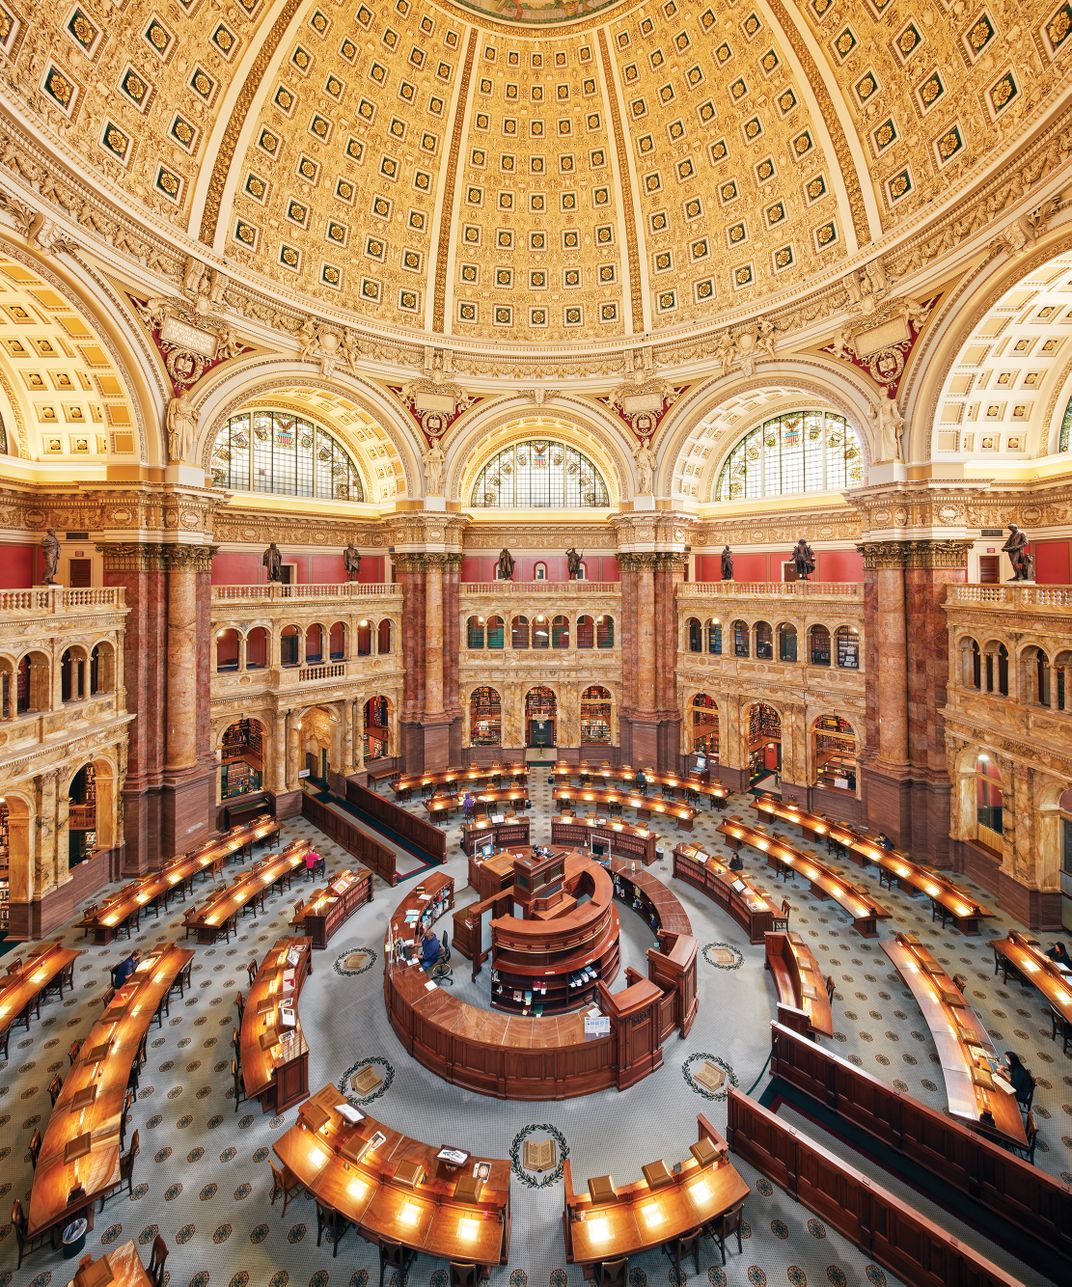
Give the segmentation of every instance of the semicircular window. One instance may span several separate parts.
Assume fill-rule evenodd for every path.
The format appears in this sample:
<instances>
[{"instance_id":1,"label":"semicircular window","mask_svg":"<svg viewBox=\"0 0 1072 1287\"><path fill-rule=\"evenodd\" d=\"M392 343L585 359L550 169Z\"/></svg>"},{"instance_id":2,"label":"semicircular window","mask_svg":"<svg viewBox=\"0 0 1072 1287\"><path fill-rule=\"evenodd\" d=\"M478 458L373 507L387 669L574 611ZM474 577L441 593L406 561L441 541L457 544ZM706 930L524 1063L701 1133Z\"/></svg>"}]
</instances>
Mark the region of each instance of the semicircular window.
<instances>
[{"instance_id":1,"label":"semicircular window","mask_svg":"<svg viewBox=\"0 0 1072 1287\"><path fill-rule=\"evenodd\" d=\"M1058 450L1063 453L1072 449L1072 397L1070 397L1065 410L1059 433Z\"/></svg>"},{"instance_id":2,"label":"semicircular window","mask_svg":"<svg viewBox=\"0 0 1072 1287\"><path fill-rule=\"evenodd\" d=\"M210 463L212 485L217 488L352 501L364 500L362 481L351 457L334 436L317 423L288 411L266 409L246 412L230 417L215 436Z\"/></svg>"},{"instance_id":3,"label":"semicircular window","mask_svg":"<svg viewBox=\"0 0 1072 1287\"><path fill-rule=\"evenodd\" d=\"M751 430L733 447L720 472L715 490L715 499L724 501L797 494L831 492L859 486L863 484L863 454L858 433L842 416L820 410L807 410L784 414L766 421Z\"/></svg>"},{"instance_id":4,"label":"semicircular window","mask_svg":"<svg viewBox=\"0 0 1072 1287\"><path fill-rule=\"evenodd\" d=\"M589 458L574 447L553 440L533 439L514 443L500 451L482 468L473 487L471 503L474 507L521 508L601 508L610 505L608 488L601 474Z\"/></svg>"}]
</instances>

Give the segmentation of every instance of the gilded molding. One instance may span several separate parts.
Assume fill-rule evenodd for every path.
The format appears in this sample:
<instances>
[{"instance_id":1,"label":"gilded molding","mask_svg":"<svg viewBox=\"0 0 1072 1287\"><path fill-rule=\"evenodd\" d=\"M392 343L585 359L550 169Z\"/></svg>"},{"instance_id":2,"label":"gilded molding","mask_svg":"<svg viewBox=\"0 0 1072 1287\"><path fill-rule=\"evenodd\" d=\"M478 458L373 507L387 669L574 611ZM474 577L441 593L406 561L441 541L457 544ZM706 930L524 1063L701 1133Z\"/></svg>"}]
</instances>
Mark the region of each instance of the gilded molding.
<instances>
[{"instance_id":1,"label":"gilded molding","mask_svg":"<svg viewBox=\"0 0 1072 1287\"><path fill-rule=\"evenodd\" d=\"M631 171L629 152L626 146L617 92L613 75L605 28L600 28L597 37L615 148L618 160L620 181L618 194L622 204L625 230L629 279L629 294L633 331L639 331L645 327L637 231L637 213L634 206L633 192L629 179Z\"/></svg>"},{"instance_id":2,"label":"gilded molding","mask_svg":"<svg viewBox=\"0 0 1072 1287\"><path fill-rule=\"evenodd\" d=\"M219 547L212 545L177 544L154 541L140 542L122 542L97 544L96 548L104 557L105 570L114 572L125 571L141 572L167 570L210 572L213 556Z\"/></svg>"},{"instance_id":3,"label":"gilded molding","mask_svg":"<svg viewBox=\"0 0 1072 1287\"><path fill-rule=\"evenodd\" d=\"M654 552L619 552L618 561L621 571L653 571L657 565L657 561L660 556Z\"/></svg>"},{"instance_id":4,"label":"gilded molding","mask_svg":"<svg viewBox=\"0 0 1072 1287\"><path fill-rule=\"evenodd\" d=\"M455 114L442 196L439 237L433 289L433 331L440 335L444 332L448 262L450 251L454 243L454 200L464 120L476 50L477 32L473 27L469 33L458 92L458 109Z\"/></svg>"},{"instance_id":5,"label":"gilded molding","mask_svg":"<svg viewBox=\"0 0 1072 1287\"><path fill-rule=\"evenodd\" d=\"M865 569L962 569L967 567L967 553L973 545L971 541L944 539L914 539L867 541L857 544L856 548L863 556Z\"/></svg>"}]
</instances>

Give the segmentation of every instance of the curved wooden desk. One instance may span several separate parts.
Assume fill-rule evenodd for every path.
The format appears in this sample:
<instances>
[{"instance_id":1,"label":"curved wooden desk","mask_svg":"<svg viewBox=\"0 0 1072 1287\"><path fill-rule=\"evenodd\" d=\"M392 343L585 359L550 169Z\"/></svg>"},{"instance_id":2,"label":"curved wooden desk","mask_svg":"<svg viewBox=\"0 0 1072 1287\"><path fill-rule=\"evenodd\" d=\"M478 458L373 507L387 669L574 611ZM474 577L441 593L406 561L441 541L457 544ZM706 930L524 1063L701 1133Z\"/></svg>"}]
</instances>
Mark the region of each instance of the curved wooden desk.
<instances>
[{"instance_id":1,"label":"curved wooden desk","mask_svg":"<svg viewBox=\"0 0 1072 1287\"><path fill-rule=\"evenodd\" d=\"M1000 967L1003 972L1003 981L1007 980L1010 969L1034 986L1065 1022L1072 1024L1072 974L1067 973L1043 951L1037 940L1020 931L1010 930L1006 938L990 942L995 958L995 975Z\"/></svg>"},{"instance_id":2,"label":"curved wooden desk","mask_svg":"<svg viewBox=\"0 0 1072 1287\"><path fill-rule=\"evenodd\" d=\"M628 791L635 790L637 772L642 771L649 786L653 785L675 794L679 791L693 794L711 801L716 807L721 808L729 794L728 788L719 782L706 782L696 778L660 772L650 767L636 768L628 764L613 766L605 762L598 765L587 762L576 764L560 762L554 766L553 775L556 782L569 782L575 778L595 780L597 784L608 785L615 782Z\"/></svg>"},{"instance_id":3,"label":"curved wooden desk","mask_svg":"<svg viewBox=\"0 0 1072 1287\"><path fill-rule=\"evenodd\" d=\"M524 786L527 780L528 765L522 763L512 763L450 768L426 773L401 775L390 783L396 799L404 799L411 790L443 786L467 788L473 784L491 784L497 780L507 779L515 785Z\"/></svg>"},{"instance_id":4,"label":"curved wooden desk","mask_svg":"<svg viewBox=\"0 0 1072 1287\"><path fill-rule=\"evenodd\" d=\"M669 1004L661 987L642 977L615 994L598 982L599 1007L610 1022L609 1034L586 1036L584 1013L536 1016L509 1015L468 1004L434 984L410 955L425 923L433 923L454 906L454 879L437 871L425 877L398 905L389 922L385 940L384 994L389 1020L408 1053L443 1079L483 1094L512 1099L564 1099L612 1087L625 1089L661 1065L660 1007Z\"/></svg>"},{"instance_id":5,"label":"curved wooden desk","mask_svg":"<svg viewBox=\"0 0 1072 1287\"><path fill-rule=\"evenodd\" d=\"M978 903L967 893L940 873L916 863L899 851L885 848L873 839L846 825L769 796L762 796L753 800L753 807L760 814L800 826L803 831L826 839L829 843L846 852L850 859L860 865L866 861L878 865L885 878L925 893L941 916L943 925L948 917L964 935L978 933L980 918L992 917L994 913Z\"/></svg>"},{"instance_id":6,"label":"curved wooden desk","mask_svg":"<svg viewBox=\"0 0 1072 1287\"><path fill-rule=\"evenodd\" d=\"M493 788L481 791L473 796L475 806L480 806L482 811L486 813L491 805L509 805L512 809L523 808L528 796L526 787L513 787ZM434 796L424 802L424 806L431 818L449 814L462 808L464 793L459 795L450 795Z\"/></svg>"},{"instance_id":7,"label":"curved wooden desk","mask_svg":"<svg viewBox=\"0 0 1072 1287\"><path fill-rule=\"evenodd\" d=\"M183 920L187 932L196 931L197 943L214 943L220 934L227 932L226 927L238 911L254 900L263 897L274 886L282 882L303 864L305 856L312 846L306 841L296 839L280 853L270 855L248 872L244 872L228 887L212 895L203 903L187 912Z\"/></svg>"},{"instance_id":8,"label":"curved wooden desk","mask_svg":"<svg viewBox=\"0 0 1072 1287\"><path fill-rule=\"evenodd\" d=\"M298 1122L277 1141L273 1151L319 1203L358 1226L363 1236L374 1242L384 1238L399 1241L412 1250L439 1258L488 1266L507 1263L510 1229L510 1161L471 1156L462 1166L452 1167L437 1156L443 1146L425 1144L400 1133L362 1113L354 1123L338 1110L341 1104L350 1112L336 1087L328 1085L300 1107Z\"/></svg>"},{"instance_id":9,"label":"curved wooden desk","mask_svg":"<svg viewBox=\"0 0 1072 1287\"><path fill-rule=\"evenodd\" d=\"M28 1230L31 1239L60 1226L77 1214L91 1214L95 1200L119 1181L120 1123L131 1069L154 1016L180 974L195 954L174 944L165 944L144 955L128 981L120 988L84 1041L58 1095L42 1144L29 1199Z\"/></svg>"},{"instance_id":10,"label":"curved wooden desk","mask_svg":"<svg viewBox=\"0 0 1072 1287\"><path fill-rule=\"evenodd\" d=\"M42 995L55 988L62 999L65 986L73 986L74 961L81 954L79 950L66 948L59 940L37 945L28 958L8 963L6 975L0 979L0 1053L6 1060L9 1032L15 1022L22 1022L29 1031L31 1014L38 1014Z\"/></svg>"},{"instance_id":11,"label":"curved wooden desk","mask_svg":"<svg viewBox=\"0 0 1072 1287\"><path fill-rule=\"evenodd\" d=\"M654 796L625 791L598 788L564 787L553 788L553 798L556 803L566 802L572 806L590 804L614 805L635 810L640 817L656 816L668 818L678 826L691 830L697 810L688 805Z\"/></svg>"},{"instance_id":12,"label":"curved wooden desk","mask_svg":"<svg viewBox=\"0 0 1072 1287\"><path fill-rule=\"evenodd\" d=\"M153 1287L134 1241L129 1241L108 1251L96 1260L88 1256L81 1262L73 1280L72 1287L89 1287L93 1284L104 1284L108 1287Z\"/></svg>"},{"instance_id":13,"label":"curved wooden desk","mask_svg":"<svg viewBox=\"0 0 1072 1287\"><path fill-rule=\"evenodd\" d=\"M833 1036L832 1010L824 979L815 956L798 934L779 932L765 933L765 963L774 980L778 997L777 1020L791 1029L812 1036L818 1035Z\"/></svg>"},{"instance_id":14,"label":"curved wooden desk","mask_svg":"<svg viewBox=\"0 0 1072 1287\"><path fill-rule=\"evenodd\" d=\"M553 816L551 820L551 839L553 844L563 844L591 849L594 843L602 843L612 855L641 862L646 866L656 861L657 836L648 828L632 825L603 816L565 813Z\"/></svg>"},{"instance_id":15,"label":"curved wooden desk","mask_svg":"<svg viewBox=\"0 0 1072 1287\"><path fill-rule=\"evenodd\" d=\"M743 843L758 849L765 854L769 866L783 868L800 873L818 896L831 898L848 913L857 932L866 937L874 937L877 933L877 920L887 918L891 915L868 893L825 865L809 853L797 849L758 826L750 826L735 817L719 824L718 830L726 836L732 848L736 850Z\"/></svg>"},{"instance_id":16,"label":"curved wooden desk","mask_svg":"<svg viewBox=\"0 0 1072 1287\"><path fill-rule=\"evenodd\" d=\"M563 1224L567 1261L588 1266L649 1250L695 1231L743 1202L751 1190L729 1161L726 1141L702 1115L698 1115L698 1141L690 1147L690 1156L673 1172L660 1159L644 1167L645 1179L617 1189L609 1177L600 1177L605 1183L589 1180L589 1193L574 1192L570 1159L564 1161L564 1205Z\"/></svg>"},{"instance_id":17,"label":"curved wooden desk","mask_svg":"<svg viewBox=\"0 0 1072 1287\"><path fill-rule=\"evenodd\" d=\"M914 935L899 933L895 939L879 943L912 993L930 1031L938 1053L946 1089L949 1112L971 1128L1026 1149L1026 1133L1011 1083L1007 1091L992 1077L998 1056L986 1031L958 987L930 953ZM985 1111L994 1119L988 1123L979 1119Z\"/></svg>"},{"instance_id":18,"label":"curved wooden desk","mask_svg":"<svg viewBox=\"0 0 1072 1287\"><path fill-rule=\"evenodd\" d=\"M776 912L768 897L752 887L744 872L734 872L719 858L690 843L683 843L676 846L673 852L673 874L727 909L731 915L747 932L751 943L761 943L765 933L771 929Z\"/></svg>"},{"instance_id":19,"label":"curved wooden desk","mask_svg":"<svg viewBox=\"0 0 1072 1287\"><path fill-rule=\"evenodd\" d=\"M526 815L504 814L502 822L492 822L490 818L484 816L464 825L462 829L462 843L465 853L471 857L489 843L496 849L517 845L528 846L530 838L530 820Z\"/></svg>"},{"instance_id":20,"label":"curved wooden desk","mask_svg":"<svg viewBox=\"0 0 1072 1287\"><path fill-rule=\"evenodd\" d=\"M307 976L312 973L312 940L307 937L281 938L267 953L245 999L240 1034L241 1074L247 1098L259 1098L264 1112L280 1113L308 1095L308 1047L302 1031L296 1008L301 989Z\"/></svg>"}]
</instances>

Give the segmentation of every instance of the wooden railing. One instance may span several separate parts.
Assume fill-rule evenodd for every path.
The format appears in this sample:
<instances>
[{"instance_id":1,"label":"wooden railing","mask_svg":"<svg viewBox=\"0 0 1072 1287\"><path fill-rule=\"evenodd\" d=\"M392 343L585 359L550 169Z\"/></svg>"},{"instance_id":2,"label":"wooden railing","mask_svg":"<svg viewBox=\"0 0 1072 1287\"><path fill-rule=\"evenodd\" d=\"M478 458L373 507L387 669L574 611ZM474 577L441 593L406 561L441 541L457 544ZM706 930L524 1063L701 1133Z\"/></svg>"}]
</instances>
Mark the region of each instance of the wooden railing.
<instances>
[{"instance_id":1,"label":"wooden railing","mask_svg":"<svg viewBox=\"0 0 1072 1287\"><path fill-rule=\"evenodd\" d=\"M122 610L125 606L125 589L119 586L72 589L57 586L47 586L25 589L0 589L0 617L6 614L65 615L83 610Z\"/></svg>"},{"instance_id":2,"label":"wooden railing","mask_svg":"<svg viewBox=\"0 0 1072 1287\"><path fill-rule=\"evenodd\" d=\"M212 599L214 603L251 601L261 603L282 600L294 600L303 602L336 601L344 599L389 598L401 601L402 593L401 587L393 583L366 583L354 582L317 584L313 583L288 585L274 582L248 585L212 585Z\"/></svg>"},{"instance_id":3,"label":"wooden railing","mask_svg":"<svg viewBox=\"0 0 1072 1287\"><path fill-rule=\"evenodd\" d=\"M1020 1279L1011 1276L920 1212L733 1087L729 1092L727 1138L732 1151L764 1174L796 1200L827 1222L863 1251L914 1287L1023 1287Z\"/></svg>"},{"instance_id":4,"label":"wooden railing","mask_svg":"<svg viewBox=\"0 0 1072 1287\"><path fill-rule=\"evenodd\" d=\"M360 829L352 819L339 807L317 799L307 791L303 791L301 799L302 816L392 886L397 883L396 858L394 851L379 843Z\"/></svg>"}]
</instances>

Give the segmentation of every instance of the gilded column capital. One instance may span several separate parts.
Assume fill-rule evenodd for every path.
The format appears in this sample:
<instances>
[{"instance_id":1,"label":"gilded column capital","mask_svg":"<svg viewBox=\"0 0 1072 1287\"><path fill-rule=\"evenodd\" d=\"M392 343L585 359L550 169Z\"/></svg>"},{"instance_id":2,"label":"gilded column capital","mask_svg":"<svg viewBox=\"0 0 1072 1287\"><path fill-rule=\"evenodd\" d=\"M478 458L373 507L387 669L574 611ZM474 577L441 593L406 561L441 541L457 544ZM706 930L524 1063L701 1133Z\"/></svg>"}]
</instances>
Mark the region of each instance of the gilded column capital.
<instances>
[{"instance_id":1,"label":"gilded column capital","mask_svg":"<svg viewBox=\"0 0 1072 1287\"><path fill-rule=\"evenodd\" d=\"M963 569L967 567L967 555L972 546L972 541L949 539L921 539L908 541L907 566L911 568L946 569Z\"/></svg>"},{"instance_id":2,"label":"gilded column capital","mask_svg":"<svg viewBox=\"0 0 1072 1287\"><path fill-rule=\"evenodd\" d=\"M658 556L653 552L623 552L618 555L619 568L624 571L649 571L655 568Z\"/></svg>"},{"instance_id":3,"label":"gilded column capital","mask_svg":"<svg viewBox=\"0 0 1072 1287\"><path fill-rule=\"evenodd\" d=\"M401 553L396 552L391 556L394 568L396 572L410 573L422 571L426 567L424 554L407 552Z\"/></svg>"},{"instance_id":4,"label":"gilded column capital","mask_svg":"<svg viewBox=\"0 0 1072 1287\"><path fill-rule=\"evenodd\" d=\"M168 544L162 546L162 557L164 567L171 571L211 572L212 559L219 547L212 545Z\"/></svg>"},{"instance_id":5,"label":"gilded column capital","mask_svg":"<svg viewBox=\"0 0 1072 1287\"><path fill-rule=\"evenodd\" d=\"M655 568L685 571L688 566L688 556L685 552L671 551L664 551L655 553Z\"/></svg>"},{"instance_id":6,"label":"gilded column capital","mask_svg":"<svg viewBox=\"0 0 1072 1287\"><path fill-rule=\"evenodd\" d=\"M893 540L858 543L856 547L863 557L865 569L871 570L897 568L903 569L906 565L906 542Z\"/></svg>"},{"instance_id":7,"label":"gilded column capital","mask_svg":"<svg viewBox=\"0 0 1072 1287\"><path fill-rule=\"evenodd\" d=\"M196 571L211 571L212 558L219 547L213 545L168 543L156 541L139 542L121 542L97 544L96 548L103 555L105 569L112 572L131 571L156 571L170 569L178 569Z\"/></svg>"}]
</instances>

